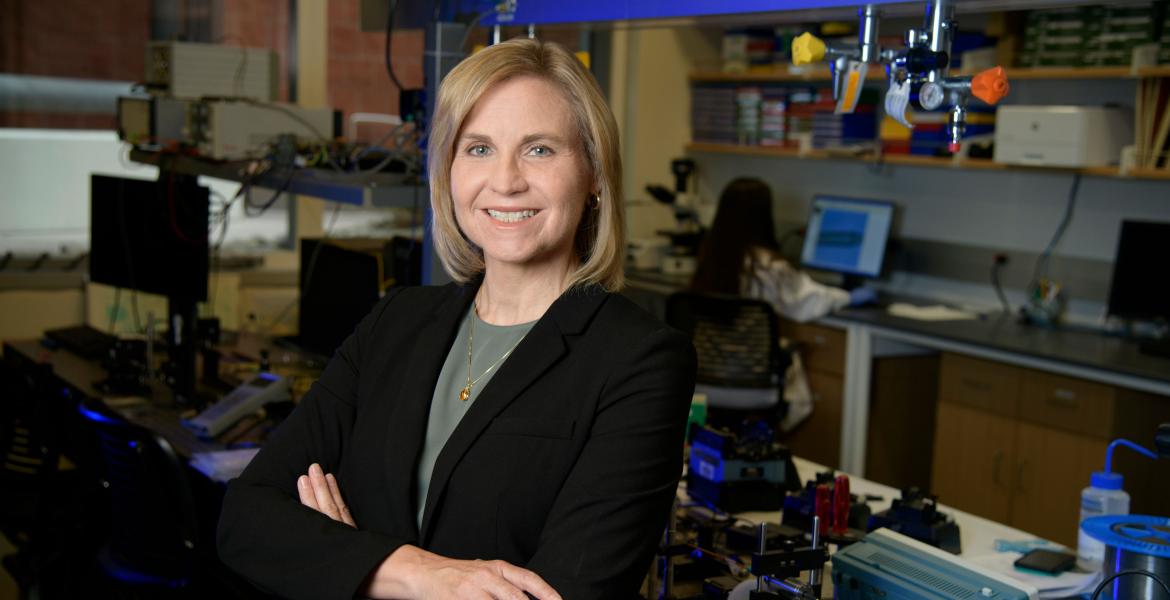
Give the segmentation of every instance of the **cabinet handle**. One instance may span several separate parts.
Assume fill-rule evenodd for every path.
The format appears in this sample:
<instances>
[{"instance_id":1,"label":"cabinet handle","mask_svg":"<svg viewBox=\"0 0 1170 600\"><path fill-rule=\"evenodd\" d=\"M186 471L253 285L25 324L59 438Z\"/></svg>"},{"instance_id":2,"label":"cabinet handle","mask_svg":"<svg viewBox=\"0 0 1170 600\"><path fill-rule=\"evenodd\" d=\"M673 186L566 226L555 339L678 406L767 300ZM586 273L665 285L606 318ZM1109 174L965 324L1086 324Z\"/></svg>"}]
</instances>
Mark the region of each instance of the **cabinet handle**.
<instances>
[{"instance_id":1,"label":"cabinet handle","mask_svg":"<svg viewBox=\"0 0 1170 600\"><path fill-rule=\"evenodd\" d=\"M1003 450L997 450L993 456L992 475L992 481L997 486L1003 487L1001 476L1001 472L1003 459Z\"/></svg>"},{"instance_id":2,"label":"cabinet handle","mask_svg":"<svg viewBox=\"0 0 1170 600\"><path fill-rule=\"evenodd\" d=\"M991 386L988 382L969 378L962 378L961 381L964 386L982 392L988 392L991 390Z\"/></svg>"},{"instance_id":3,"label":"cabinet handle","mask_svg":"<svg viewBox=\"0 0 1170 600\"><path fill-rule=\"evenodd\" d=\"M1017 465L1017 482L1016 491L1020 493L1027 493L1027 489L1024 484L1026 471L1028 466L1028 462L1026 459L1020 461Z\"/></svg>"},{"instance_id":4,"label":"cabinet handle","mask_svg":"<svg viewBox=\"0 0 1170 600\"><path fill-rule=\"evenodd\" d=\"M1068 409L1076 409L1078 405L1075 392L1066 389L1056 388L1047 398L1047 403L1056 407Z\"/></svg>"}]
</instances>

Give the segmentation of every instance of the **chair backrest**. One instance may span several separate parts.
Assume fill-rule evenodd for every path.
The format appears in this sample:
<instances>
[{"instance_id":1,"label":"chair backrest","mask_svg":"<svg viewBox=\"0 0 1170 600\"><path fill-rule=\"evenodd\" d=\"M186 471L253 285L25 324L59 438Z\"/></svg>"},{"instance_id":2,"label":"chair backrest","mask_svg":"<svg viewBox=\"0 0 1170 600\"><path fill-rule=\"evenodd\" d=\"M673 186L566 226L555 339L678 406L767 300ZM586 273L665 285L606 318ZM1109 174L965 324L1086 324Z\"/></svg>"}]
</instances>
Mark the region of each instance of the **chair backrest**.
<instances>
[{"instance_id":1,"label":"chair backrest","mask_svg":"<svg viewBox=\"0 0 1170 600\"><path fill-rule=\"evenodd\" d=\"M691 336L698 355L697 383L723 386L753 388L774 388L782 382L782 361L779 346L779 320L771 306L765 301L733 296L685 291L671 294L666 300L666 322Z\"/></svg>"},{"instance_id":2,"label":"chair backrest","mask_svg":"<svg viewBox=\"0 0 1170 600\"><path fill-rule=\"evenodd\" d=\"M59 412L63 402L54 383L55 379L50 365L37 363L17 364L15 358L7 356L0 363L0 454L0 489L4 490L0 503L3 515L1 527L9 538L23 533L33 535L35 530L46 523L40 522L44 496L50 493L53 478L57 472L60 453Z\"/></svg>"},{"instance_id":3,"label":"chair backrest","mask_svg":"<svg viewBox=\"0 0 1170 600\"><path fill-rule=\"evenodd\" d=\"M110 539L105 548L105 556L112 564L105 565L109 574L125 582L161 584L175 587L185 585L194 575L196 566L197 518L195 503L185 466L167 441L148 429L126 421L97 401L87 400L78 405L81 416L95 432L104 467L103 484L109 493L110 509Z\"/></svg>"}]
</instances>

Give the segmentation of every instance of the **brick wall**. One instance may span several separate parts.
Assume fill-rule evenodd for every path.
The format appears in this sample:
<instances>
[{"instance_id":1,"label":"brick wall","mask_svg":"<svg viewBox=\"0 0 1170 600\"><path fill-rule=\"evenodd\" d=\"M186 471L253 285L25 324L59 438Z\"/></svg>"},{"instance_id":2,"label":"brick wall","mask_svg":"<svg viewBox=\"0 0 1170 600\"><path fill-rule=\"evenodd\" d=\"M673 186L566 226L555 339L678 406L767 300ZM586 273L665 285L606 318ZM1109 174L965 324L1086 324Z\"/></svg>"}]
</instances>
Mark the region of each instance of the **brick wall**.
<instances>
[{"instance_id":1,"label":"brick wall","mask_svg":"<svg viewBox=\"0 0 1170 600\"><path fill-rule=\"evenodd\" d=\"M150 4L141 0L56 0L50 1L0 0L0 72L61 77L131 81L139 80L144 72L145 44L149 37L150 19ZM0 127L36 127L113 129L114 117L102 115L71 115L28 112L20 113L0 113Z\"/></svg>"}]
</instances>

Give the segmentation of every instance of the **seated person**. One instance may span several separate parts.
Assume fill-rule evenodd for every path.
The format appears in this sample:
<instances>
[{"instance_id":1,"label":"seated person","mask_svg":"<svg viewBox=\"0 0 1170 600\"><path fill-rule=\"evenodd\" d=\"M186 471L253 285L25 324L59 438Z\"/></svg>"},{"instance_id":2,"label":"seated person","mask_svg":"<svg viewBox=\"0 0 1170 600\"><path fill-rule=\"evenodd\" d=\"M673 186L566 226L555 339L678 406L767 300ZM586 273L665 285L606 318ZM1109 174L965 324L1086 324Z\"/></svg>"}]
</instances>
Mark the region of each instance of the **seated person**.
<instances>
[{"instance_id":1,"label":"seated person","mask_svg":"<svg viewBox=\"0 0 1170 600\"><path fill-rule=\"evenodd\" d=\"M872 291L860 287L852 293L842 289L821 284L787 262L781 255L774 229L772 193L767 184L755 178L739 178L728 184L721 194L712 226L705 236L698 263L690 284L692 290L743 296L765 300L783 317L800 323L819 318L850 304L859 304L872 300Z\"/></svg>"},{"instance_id":2,"label":"seated person","mask_svg":"<svg viewBox=\"0 0 1170 600\"><path fill-rule=\"evenodd\" d=\"M435 253L455 282L446 286L397 288L389 292L339 349L313 387L226 493L218 535L219 555L226 564L266 590L290 598L496 599L597 600L636 597L667 519L681 472L683 436L696 374L695 351L689 340L617 294L623 283L623 207L617 125L594 78L572 54L555 44L520 38L483 49L456 66L440 85L429 143L429 169Z\"/></svg>"}]
</instances>

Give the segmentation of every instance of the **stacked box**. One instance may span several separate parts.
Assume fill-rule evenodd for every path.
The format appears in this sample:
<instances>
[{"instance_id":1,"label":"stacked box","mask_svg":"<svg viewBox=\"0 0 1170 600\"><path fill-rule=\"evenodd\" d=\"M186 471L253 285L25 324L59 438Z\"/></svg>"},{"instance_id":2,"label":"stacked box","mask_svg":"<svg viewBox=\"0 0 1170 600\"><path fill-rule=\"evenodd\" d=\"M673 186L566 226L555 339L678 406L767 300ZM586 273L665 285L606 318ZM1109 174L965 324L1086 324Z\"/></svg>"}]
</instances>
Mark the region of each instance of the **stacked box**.
<instances>
[{"instance_id":1,"label":"stacked box","mask_svg":"<svg viewBox=\"0 0 1170 600\"><path fill-rule=\"evenodd\" d=\"M760 107L760 128L759 141L760 145L778 147L787 145L787 109L788 101L786 89L772 86L762 88L762 99Z\"/></svg>"},{"instance_id":2,"label":"stacked box","mask_svg":"<svg viewBox=\"0 0 1170 600\"><path fill-rule=\"evenodd\" d=\"M1038 10L1028 13L1025 37L1018 64L1027 67L1060 66L1111 66L1130 64L1133 47L1153 41L1153 25L1154 7L1148 2L1140 2Z\"/></svg>"},{"instance_id":3,"label":"stacked box","mask_svg":"<svg viewBox=\"0 0 1170 600\"><path fill-rule=\"evenodd\" d=\"M880 94L876 89L864 89L854 111L848 114L835 114L835 101L817 104L813 125L813 147L818 148L834 148L871 142L877 139L877 107Z\"/></svg>"},{"instance_id":4,"label":"stacked box","mask_svg":"<svg viewBox=\"0 0 1170 600\"><path fill-rule=\"evenodd\" d=\"M1030 67L1049 66L1081 66L1085 46L1090 37L1096 35L1099 29L1100 7L1071 7L1032 11L1028 13L1025 29L1024 41L1018 62L1020 66Z\"/></svg>"},{"instance_id":5,"label":"stacked box","mask_svg":"<svg viewBox=\"0 0 1170 600\"><path fill-rule=\"evenodd\" d=\"M1161 32L1159 42L1160 47L1158 57L1159 64L1170 64L1170 9L1163 7L1163 17L1161 25Z\"/></svg>"},{"instance_id":6,"label":"stacked box","mask_svg":"<svg viewBox=\"0 0 1170 600\"><path fill-rule=\"evenodd\" d=\"M829 106L832 111L833 101L831 89L823 88L794 88L789 91L788 104L787 138L794 143L802 134L814 134L814 120L819 107Z\"/></svg>"},{"instance_id":7,"label":"stacked box","mask_svg":"<svg viewBox=\"0 0 1170 600\"><path fill-rule=\"evenodd\" d=\"M766 72L772 70L774 43L774 31L767 29L738 29L725 32L723 38L722 56L723 72Z\"/></svg>"},{"instance_id":8,"label":"stacked box","mask_svg":"<svg viewBox=\"0 0 1170 600\"><path fill-rule=\"evenodd\" d=\"M1132 59L1132 52L1135 47L1153 41L1153 8L1148 2L1140 5L1125 5L1121 6L1107 5L1101 8L1101 16L1097 32L1088 38L1082 64L1096 66L1108 66L1129 65Z\"/></svg>"},{"instance_id":9,"label":"stacked box","mask_svg":"<svg viewBox=\"0 0 1170 600\"><path fill-rule=\"evenodd\" d=\"M760 111L762 100L762 91L760 87L748 86L738 88L735 95L736 111L736 121L737 143L747 145L755 145L759 143L760 127Z\"/></svg>"},{"instance_id":10,"label":"stacked box","mask_svg":"<svg viewBox=\"0 0 1170 600\"><path fill-rule=\"evenodd\" d=\"M724 143L737 143L736 114L736 86L732 84L693 84L692 89L692 139L697 142Z\"/></svg>"}]
</instances>

